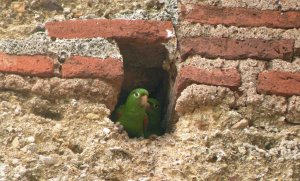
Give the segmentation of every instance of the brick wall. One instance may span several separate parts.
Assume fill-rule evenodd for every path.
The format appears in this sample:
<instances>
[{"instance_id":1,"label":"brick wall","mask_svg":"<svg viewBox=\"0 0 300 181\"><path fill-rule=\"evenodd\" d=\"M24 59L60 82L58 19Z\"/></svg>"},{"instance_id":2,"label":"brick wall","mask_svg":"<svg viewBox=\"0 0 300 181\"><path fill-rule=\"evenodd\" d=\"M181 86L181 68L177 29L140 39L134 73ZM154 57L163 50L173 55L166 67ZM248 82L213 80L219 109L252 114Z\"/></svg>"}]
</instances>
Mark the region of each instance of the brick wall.
<instances>
[{"instance_id":1,"label":"brick wall","mask_svg":"<svg viewBox=\"0 0 300 181\"><path fill-rule=\"evenodd\" d=\"M279 124L280 120L296 123L300 121L299 107L299 102L294 100L299 100L300 88L300 61L298 51L300 44L299 38L300 12L290 7L285 7L286 11L282 11L271 4L267 7L252 7L251 2L243 4L222 1L213 6L211 1L198 2L186 0L181 2L180 7L180 15L177 34L180 57L180 62L178 66L178 74L175 85L175 90L177 97L186 88L193 84L226 87L230 89L234 94L235 103L231 106L246 119L252 124L262 125L263 124ZM180 115L184 113L182 106L184 101L183 96L177 104L176 109ZM191 101L189 97L185 101ZM212 96L209 94L202 96Z\"/></svg>"},{"instance_id":2,"label":"brick wall","mask_svg":"<svg viewBox=\"0 0 300 181\"><path fill-rule=\"evenodd\" d=\"M0 71L3 75L4 79L11 74L18 75L20 79L27 77L35 77L47 84L53 80L60 82L76 80L84 81L95 80L99 80L106 84L105 88L98 90L94 90L93 83L87 83L91 88L86 88L87 92L77 91L79 85L71 87L70 94L64 91L57 91L62 93L53 92L47 93L42 90L38 93L44 96L55 95L59 97L65 97L74 96L71 92L77 92L76 97L85 97L99 101L107 105L112 111L117 103L118 96L121 91L122 84L124 79L124 73L123 58L120 53L119 44L117 45L116 41L127 45L131 43L143 46L147 44L157 47L158 44L165 43L170 39L174 37L173 26L170 21L157 21L109 19L91 19L89 20L70 20L58 22L49 22L45 24L46 33L37 33L24 40L5 40L0 42ZM26 89L18 86L17 83L15 87L7 86L3 83L0 89L15 89L37 93L35 88L37 83L28 83L35 81L25 80L30 88ZM61 83L54 86L63 88ZM146 52L146 47L139 50ZM97 94L98 99L94 99L95 94ZM161 59L156 61L160 61L158 65L161 65ZM53 86L50 90L54 90ZM106 95L111 93L111 96Z\"/></svg>"},{"instance_id":3,"label":"brick wall","mask_svg":"<svg viewBox=\"0 0 300 181\"><path fill-rule=\"evenodd\" d=\"M284 12L273 6L266 8L236 5L226 4L215 6L208 2L197 3L193 1L182 1L179 5L179 22L173 25L171 21L139 20L111 19L90 19L84 20L80 19L49 22L45 24L46 33L30 39L1 41L0 46L0 71L4 77L14 74L19 75L23 79L30 77L38 77L41 81L54 79L61 81L72 79L84 80L95 79L105 82L114 92L113 96L108 99L101 99L112 110L117 102L116 98L119 94L124 77L123 62L118 46L123 46L128 44L161 46L165 46L170 51L173 47L177 52L169 52L173 57L178 56L172 60L166 60L164 68L169 71L170 76L174 81L174 100L180 97L185 89L194 84L228 88L234 95L234 105L230 105L247 119L254 121L262 114L254 111L252 115L248 115L247 107L253 106L276 115L290 122L296 123L300 122L300 66L299 52L300 48L300 11L287 7ZM36 90L37 84L28 82L27 92ZM165 44L176 39L178 43L171 48ZM283 100L282 105L278 107L273 104L266 104L271 101L275 103ZM99 38L103 41L108 41L104 44L92 44ZM151 61L155 62L155 56L151 58L145 56L147 63ZM106 96L107 92L102 88L100 96ZM14 88L7 86L3 83L1 89ZM182 109L177 107L176 111L180 116ZM175 73L171 71L172 67L176 69ZM59 95L66 96L67 92ZM89 52L89 48L96 52ZM145 47L141 52L147 51ZM88 90L92 93L96 90ZM175 107L175 101L171 108ZM183 97L179 100L184 102ZM160 51L151 51L155 53Z\"/></svg>"}]
</instances>

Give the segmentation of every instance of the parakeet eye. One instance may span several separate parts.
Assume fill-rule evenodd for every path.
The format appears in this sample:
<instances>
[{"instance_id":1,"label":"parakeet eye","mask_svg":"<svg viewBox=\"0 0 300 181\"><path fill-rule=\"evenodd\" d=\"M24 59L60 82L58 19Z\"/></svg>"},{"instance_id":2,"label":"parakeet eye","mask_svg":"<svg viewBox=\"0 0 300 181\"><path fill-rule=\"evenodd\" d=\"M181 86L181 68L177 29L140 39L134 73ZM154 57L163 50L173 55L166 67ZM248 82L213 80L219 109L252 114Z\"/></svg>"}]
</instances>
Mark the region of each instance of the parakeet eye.
<instances>
[{"instance_id":1,"label":"parakeet eye","mask_svg":"<svg viewBox=\"0 0 300 181\"><path fill-rule=\"evenodd\" d=\"M158 105L156 104L153 105L154 108L158 108Z\"/></svg>"},{"instance_id":2,"label":"parakeet eye","mask_svg":"<svg viewBox=\"0 0 300 181\"><path fill-rule=\"evenodd\" d=\"M135 92L134 95L135 97L139 97L140 94L137 92Z\"/></svg>"}]
</instances>

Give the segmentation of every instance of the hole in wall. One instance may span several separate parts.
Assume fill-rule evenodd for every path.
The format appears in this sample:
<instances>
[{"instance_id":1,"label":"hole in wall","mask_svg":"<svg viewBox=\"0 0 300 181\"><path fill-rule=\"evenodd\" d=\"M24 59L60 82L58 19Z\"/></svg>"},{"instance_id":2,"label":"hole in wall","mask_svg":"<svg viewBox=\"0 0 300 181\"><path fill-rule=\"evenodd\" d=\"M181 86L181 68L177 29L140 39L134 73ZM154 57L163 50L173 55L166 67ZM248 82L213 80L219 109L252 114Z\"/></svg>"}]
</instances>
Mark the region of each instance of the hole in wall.
<instances>
[{"instance_id":1,"label":"hole in wall","mask_svg":"<svg viewBox=\"0 0 300 181\"><path fill-rule=\"evenodd\" d=\"M63 119L63 115L61 112L54 103L48 100L39 98L40 97L33 97L28 103L30 107L31 112L35 115L40 116L44 118L50 119L55 121L59 121Z\"/></svg>"},{"instance_id":2,"label":"hole in wall","mask_svg":"<svg viewBox=\"0 0 300 181\"><path fill-rule=\"evenodd\" d=\"M168 59L168 51L165 46L159 43L153 43L151 44L129 40L117 40L121 53L123 57L124 65L124 79L121 92L118 101L117 107L124 104L128 96L131 91L137 88L145 88L149 93L149 98L154 98L160 101L161 107L161 115L160 126L161 134L163 134L167 131L169 116L167 112L169 104L170 80L170 76L169 72L163 69L163 62ZM111 119L115 120L112 114Z\"/></svg>"},{"instance_id":3,"label":"hole in wall","mask_svg":"<svg viewBox=\"0 0 300 181\"><path fill-rule=\"evenodd\" d=\"M59 121L63 118L62 117L61 113L49 110L39 110L37 109L33 111L33 115L34 113L35 115L50 119L57 121Z\"/></svg>"},{"instance_id":4,"label":"hole in wall","mask_svg":"<svg viewBox=\"0 0 300 181\"><path fill-rule=\"evenodd\" d=\"M76 144L71 144L67 146L69 147L68 148L75 154L79 154L83 152L83 149L80 145Z\"/></svg>"}]
</instances>

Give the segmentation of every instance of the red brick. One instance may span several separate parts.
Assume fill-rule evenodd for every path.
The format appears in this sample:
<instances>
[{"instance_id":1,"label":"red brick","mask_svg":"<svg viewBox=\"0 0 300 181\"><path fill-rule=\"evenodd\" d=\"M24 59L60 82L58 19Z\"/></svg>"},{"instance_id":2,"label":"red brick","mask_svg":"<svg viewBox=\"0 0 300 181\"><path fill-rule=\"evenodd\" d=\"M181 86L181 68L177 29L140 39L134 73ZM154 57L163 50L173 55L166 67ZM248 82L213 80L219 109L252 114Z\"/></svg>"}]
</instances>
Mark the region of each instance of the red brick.
<instances>
[{"instance_id":1,"label":"red brick","mask_svg":"<svg viewBox=\"0 0 300 181\"><path fill-rule=\"evenodd\" d=\"M169 38L167 30L174 32L173 31L173 24L169 21L162 22L164 21L140 20L131 20L113 19L115 20L107 19L91 19L87 20L69 20L58 22L52 22L46 23L45 27L48 30L49 36L53 37L62 38L92 38L97 37L118 39L122 39L135 40L144 42L145 41L150 43L157 42L166 42Z\"/></svg>"},{"instance_id":2,"label":"red brick","mask_svg":"<svg viewBox=\"0 0 300 181\"><path fill-rule=\"evenodd\" d=\"M300 95L300 72L293 73L291 72L271 71L267 71L260 73L258 77L258 83L257 90L259 93L270 94L274 94L284 96Z\"/></svg>"},{"instance_id":3,"label":"red brick","mask_svg":"<svg viewBox=\"0 0 300 181\"><path fill-rule=\"evenodd\" d=\"M49 77L54 76L54 61L50 58L46 56L38 55L32 55L34 56L26 55L9 55L5 53L0 52L0 72L9 73L11 73L23 75L38 76L43 77Z\"/></svg>"},{"instance_id":4,"label":"red brick","mask_svg":"<svg viewBox=\"0 0 300 181\"><path fill-rule=\"evenodd\" d=\"M123 79L123 62L117 59L112 58L108 58L104 59L89 57L73 56L69 58L68 58L64 64L62 66L62 77L65 78L101 78L106 80L115 81L122 81Z\"/></svg>"},{"instance_id":5,"label":"red brick","mask_svg":"<svg viewBox=\"0 0 300 181\"><path fill-rule=\"evenodd\" d=\"M190 22L215 25L219 24L236 26L241 27L255 27L264 26L272 28L280 28L284 29L295 28L300 28L300 11L289 11L285 12L270 10L260 10L245 8L238 8L220 7L210 6L194 5L190 5L193 7L188 8L183 5L181 9L182 13L183 19Z\"/></svg>"},{"instance_id":6,"label":"red brick","mask_svg":"<svg viewBox=\"0 0 300 181\"><path fill-rule=\"evenodd\" d=\"M191 38L183 39L180 43L180 51L183 59L190 55L197 54L209 58L215 58L219 57L227 59L242 59L251 58L264 60L281 59L291 61L293 57L293 52L294 40L274 40L252 39L240 40L224 38L208 37L198 37L196 38Z\"/></svg>"},{"instance_id":7,"label":"red brick","mask_svg":"<svg viewBox=\"0 0 300 181\"><path fill-rule=\"evenodd\" d=\"M186 87L192 84L202 84L220 86L228 87L229 88L235 90L240 86L241 79L240 74L236 69L220 69L208 70L194 67L190 66L182 67L176 79L175 86L176 95L178 96Z\"/></svg>"}]
</instances>

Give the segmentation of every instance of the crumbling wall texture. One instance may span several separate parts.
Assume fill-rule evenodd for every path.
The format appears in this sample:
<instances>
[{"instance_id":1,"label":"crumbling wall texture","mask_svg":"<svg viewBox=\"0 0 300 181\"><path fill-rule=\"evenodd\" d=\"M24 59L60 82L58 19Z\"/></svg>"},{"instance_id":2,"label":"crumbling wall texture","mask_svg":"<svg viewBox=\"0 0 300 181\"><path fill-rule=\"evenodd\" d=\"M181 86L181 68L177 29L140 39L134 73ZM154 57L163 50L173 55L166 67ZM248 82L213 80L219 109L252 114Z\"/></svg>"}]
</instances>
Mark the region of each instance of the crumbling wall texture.
<instances>
[{"instance_id":1,"label":"crumbling wall texture","mask_svg":"<svg viewBox=\"0 0 300 181\"><path fill-rule=\"evenodd\" d=\"M177 96L182 95L177 105L178 114L183 114L181 106L184 96L182 92L185 88L192 84L201 84L225 87L229 88L234 97L233 103L229 105L230 109L234 110L242 115L243 119L247 119L250 124L258 125L271 124L279 124L282 120L292 123L300 123L299 104L300 88L300 60L299 56L300 40L300 20L299 4L285 1L269 1L262 4L260 1L203 1L199 2L195 1L183 0L180 4L180 17L177 34L179 44L180 60L178 67L178 74L175 89ZM218 96L213 99L209 98L210 94L201 95L207 99L206 104L215 103L218 98ZM212 87L214 90L218 87Z\"/></svg>"},{"instance_id":2,"label":"crumbling wall texture","mask_svg":"<svg viewBox=\"0 0 300 181\"><path fill-rule=\"evenodd\" d=\"M5 40L0 42L0 71L5 74L4 78L9 74L15 74L23 76L39 77L38 81L30 82L28 86L18 87L7 87L4 83L1 89L21 89L32 92L39 93L44 96L50 96L70 97L74 91L68 92L64 91L65 88L62 83L74 78L83 79L81 82L90 79L96 79L108 87L106 88L99 86L98 90L92 90L95 85L83 91L77 90L77 97L86 97L91 99L98 98L97 101L106 104L109 109L113 110L117 102L117 98L120 92L124 78L124 72L123 59L116 41L127 42L134 42L137 44L155 44L166 43L169 39L174 37L173 27L170 21L141 20L109 19L92 19L80 20L70 20L49 22L45 24L46 33L42 32L36 33L24 40ZM44 83L51 87L48 93L38 88ZM73 87L70 89L80 89L80 85L69 84L68 87ZM62 82L52 86L52 81L57 82Z\"/></svg>"},{"instance_id":3,"label":"crumbling wall texture","mask_svg":"<svg viewBox=\"0 0 300 181\"><path fill-rule=\"evenodd\" d=\"M300 175L300 2L296 0L180 0L156 0L138 1L134 0L90 1L44 0L24 2L5 0L0 6L0 144L4 145L0 150L0 180L8 178L14 180L200 180L299 180ZM160 65L169 73L170 89L170 100L167 115L169 132L162 136L149 139L129 139L124 131L108 119L109 114L114 109L124 81L130 86L131 77L136 77L143 81L146 70L140 67L160 69ZM124 66L126 59L131 66L128 70L128 78L124 77Z\"/></svg>"}]
</instances>

